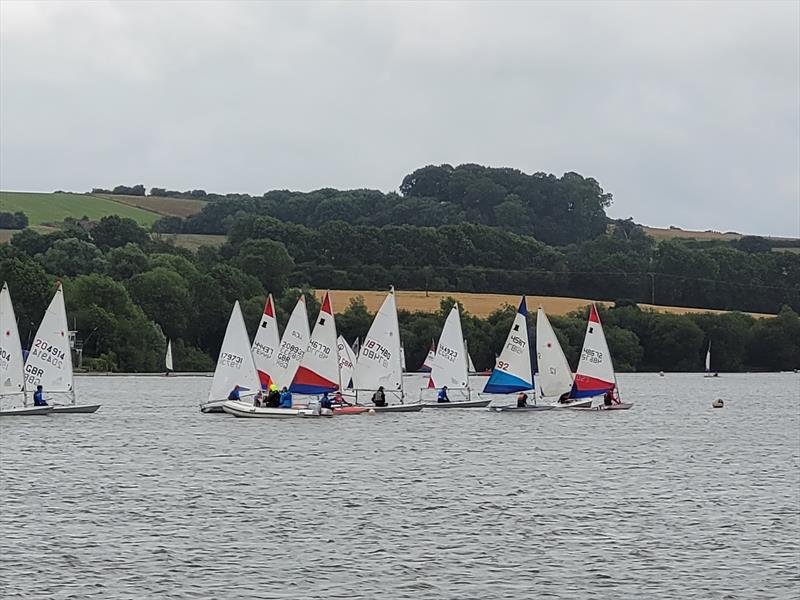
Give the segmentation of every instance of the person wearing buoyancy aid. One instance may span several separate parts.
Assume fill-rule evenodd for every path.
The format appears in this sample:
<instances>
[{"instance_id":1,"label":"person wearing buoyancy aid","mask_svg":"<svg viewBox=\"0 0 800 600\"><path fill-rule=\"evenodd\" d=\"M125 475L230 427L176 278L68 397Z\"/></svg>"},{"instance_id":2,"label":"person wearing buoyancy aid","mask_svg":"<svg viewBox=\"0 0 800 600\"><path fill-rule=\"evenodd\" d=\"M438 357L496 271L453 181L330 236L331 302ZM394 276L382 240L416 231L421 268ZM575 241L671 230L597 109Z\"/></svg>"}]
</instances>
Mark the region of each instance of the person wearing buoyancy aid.
<instances>
[{"instance_id":1,"label":"person wearing buoyancy aid","mask_svg":"<svg viewBox=\"0 0 800 600\"><path fill-rule=\"evenodd\" d=\"M451 402L447 394L447 386L443 386L439 392L438 393L437 398L437 402L440 403L447 403Z\"/></svg>"},{"instance_id":2,"label":"person wearing buoyancy aid","mask_svg":"<svg viewBox=\"0 0 800 600\"><path fill-rule=\"evenodd\" d=\"M279 408L292 408L292 395L290 391L284 386L280 394L280 401Z\"/></svg>"},{"instance_id":3,"label":"person wearing buoyancy aid","mask_svg":"<svg viewBox=\"0 0 800 600\"><path fill-rule=\"evenodd\" d=\"M386 406L386 400L385 396L384 387L380 386L377 391L373 394L372 399L373 404L377 407L382 407Z\"/></svg>"},{"instance_id":4,"label":"person wearing buoyancy aid","mask_svg":"<svg viewBox=\"0 0 800 600\"><path fill-rule=\"evenodd\" d=\"M38 385L36 390L34 393L33 398L34 402L34 406L48 406L47 402L43 399L43 389L42 385Z\"/></svg>"},{"instance_id":5,"label":"person wearing buoyancy aid","mask_svg":"<svg viewBox=\"0 0 800 600\"><path fill-rule=\"evenodd\" d=\"M281 394L276 385L272 383L269 389L269 393L266 400L266 407L276 408L280 406Z\"/></svg>"},{"instance_id":6,"label":"person wearing buoyancy aid","mask_svg":"<svg viewBox=\"0 0 800 600\"><path fill-rule=\"evenodd\" d=\"M517 397L517 408L523 408L528 406L527 401L528 395L521 391Z\"/></svg>"}]
</instances>

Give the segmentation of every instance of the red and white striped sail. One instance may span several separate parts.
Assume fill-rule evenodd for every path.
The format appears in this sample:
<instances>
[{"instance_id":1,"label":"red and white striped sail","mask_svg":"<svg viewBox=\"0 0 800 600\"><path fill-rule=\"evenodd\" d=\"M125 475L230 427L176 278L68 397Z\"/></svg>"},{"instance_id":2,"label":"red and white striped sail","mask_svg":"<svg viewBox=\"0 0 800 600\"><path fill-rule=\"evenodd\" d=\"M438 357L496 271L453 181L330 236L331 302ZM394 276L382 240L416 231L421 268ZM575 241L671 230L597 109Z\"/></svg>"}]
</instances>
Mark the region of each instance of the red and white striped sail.
<instances>
[{"instance_id":1,"label":"red and white striped sail","mask_svg":"<svg viewBox=\"0 0 800 600\"><path fill-rule=\"evenodd\" d=\"M298 299L297 303L290 316L280 344L276 360L277 372L274 378L279 388L290 385L293 379L308 346L310 337L309 325L304 297L302 294Z\"/></svg>"},{"instance_id":2,"label":"red and white striped sail","mask_svg":"<svg viewBox=\"0 0 800 600\"><path fill-rule=\"evenodd\" d=\"M602 395L615 388L615 382L614 369L601 322L594 302L590 308L590 312L583 347L574 381L571 397L576 398L584 398Z\"/></svg>"},{"instance_id":3,"label":"red and white striped sail","mask_svg":"<svg viewBox=\"0 0 800 600\"><path fill-rule=\"evenodd\" d=\"M431 385L440 388L444 386L449 388L464 389L469 388L466 353L458 306L457 302L451 310L445 322L437 349L431 373Z\"/></svg>"},{"instance_id":4,"label":"red and white striped sail","mask_svg":"<svg viewBox=\"0 0 800 600\"><path fill-rule=\"evenodd\" d=\"M329 294L326 293L307 348L289 389L294 393L313 395L336 391L339 387L339 364L336 327Z\"/></svg>"},{"instance_id":5,"label":"red and white striped sail","mask_svg":"<svg viewBox=\"0 0 800 600\"><path fill-rule=\"evenodd\" d=\"M258 372L262 390L268 390L271 384L277 384L276 377L280 370L278 364L278 355L280 344L280 339L272 295L269 293L263 312L258 329L255 336L252 347L253 358Z\"/></svg>"}]
</instances>

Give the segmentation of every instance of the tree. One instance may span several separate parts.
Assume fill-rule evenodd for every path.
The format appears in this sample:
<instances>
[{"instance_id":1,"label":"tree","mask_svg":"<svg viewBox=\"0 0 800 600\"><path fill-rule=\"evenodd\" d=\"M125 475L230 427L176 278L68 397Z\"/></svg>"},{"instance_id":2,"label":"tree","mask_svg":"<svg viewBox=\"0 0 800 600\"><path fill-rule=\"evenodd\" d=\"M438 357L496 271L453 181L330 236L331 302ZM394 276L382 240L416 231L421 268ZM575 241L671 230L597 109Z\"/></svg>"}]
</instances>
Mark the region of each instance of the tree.
<instances>
[{"instance_id":1,"label":"tree","mask_svg":"<svg viewBox=\"0 0 800 600\"><path fill-rule=\"evenodd\" d=\"M288 284L288 276L294 267L294 261L286 248L282 243L267 239L248 240L241 244L235 264L241 270L256 277L265 288L277 295L281 294Z\"/></svg>"},{"instance_id":2,"label":"tree","mask_svg":"<svg viewBox=\"0 0 800 600\"><path fill-rule=\"evenodd\" d=\"M99 248L114 248L122 246L129 243L142 244L149 238L147 232L136 223L133 219L121 217L117 215L110 215L100 219L99 223L92 229L91 234L94 241Z\"/></svg>"},{"instance_id":3,"label":"tree","mask_svg":"<svg viewBox=\"0 0 800 600\"><path fill-rule=\"evenodd\" d=\"M186 331L189 321L192 317L192 297L189 285L179 274L162 267L157 268L132 277L126 285L132 298L142 309L146 315L161 327L162 331L170 338L182 337Z\"/></svg>"},{"instance_id":4,"label":"tree","mask_svg":"<svg viewBox=\"0 0 800 600\"><path fill-rule=\"evenodd\" d=\"M129 243L121 247L114 248L108 252L106 257L108 262L108 274L113 278L117 280L127 280L134 276L147 270L149 265L149 259L139 246Z\"/></svg>"},{"instance_id":5,"label":"tree","mask_svg":"<svg viewBox=\"0 0 800 600\"><path fill-rule=\"evenodd\" d=\"M42 256L42 262L48 272L61 276L75 276L83 274L96 273L105 271L106 264L102 254L94 244L73 238L57 240Z\"/></svg>"}]
</instances>

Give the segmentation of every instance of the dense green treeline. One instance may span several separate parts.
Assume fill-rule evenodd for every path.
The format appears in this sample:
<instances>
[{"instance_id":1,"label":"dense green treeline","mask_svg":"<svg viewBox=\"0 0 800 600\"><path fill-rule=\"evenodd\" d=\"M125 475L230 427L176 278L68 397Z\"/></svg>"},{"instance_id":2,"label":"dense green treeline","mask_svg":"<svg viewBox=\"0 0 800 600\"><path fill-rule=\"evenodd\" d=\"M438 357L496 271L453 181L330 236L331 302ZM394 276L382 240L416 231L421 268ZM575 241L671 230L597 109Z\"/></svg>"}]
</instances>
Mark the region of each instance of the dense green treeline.
<instances>
[{"instance_id":1,"label":"dense green treeline","mask_svg":"<svg viewBox=\"0 0 800 600\"><path fill-rule=\"evenodd\" d=\"M85 366L102 370L155 371L162 369L166 336L172 339L177 370L210 370L217 355L232 304L240 299L250 331L257 326L267 290L275 293L279 324L284 325L300 291L287 286L296 282L298 272L291 248L275 237L241 236L220 249L202 248L195 254L152 238L132 220L107 216L90 229L69 222L63 231L42 235L28 229L14 236L9 244L0 246L0 279L8 281L16 308L23 345L29 341L51 297L57 277L63 281L70 325L75 325L84 348ZM680 316L641 310L630 302L620 300L615 308L601 311L611 350L619 370L699 370L708 340L713 339L715 370L786 370L800 367L800 317L787 307L774 319L755 319L743 313L686 315ZM486 319L464 314L464 330L477 368L489 368L503 343L514 313L514 307L501 307ZM400 313L399 318L410 369L421 365L431 340L437 338L450 304L445 302L438 313ZM576 363L585 327L585 313L551 318L572 364ZM366 335L372 317L361 302L336 308L339 331L349 340ZM539 241L520 238L513 250L541 258L551 249L537 255ZM454 243L472 238L463 232L483 226L463 224L443 233ZM383 247L381 243L359 249L378 260ZM319 306L305 285L312 320ZM512 259L487 246L477 252L496 252L498 263ZM404 249L399 241L396 250L413 260L414 246ZM276 226L274 221L251 220L255 228ZM459 254L441 252L442 260L460 261ZM351 263L345 272L357 273L365 267ZM333 252L336 246L322 246L317 251ZM541 287L524 291L541 293Z\"/></svg>"},{"instance_id":2,"label":"dense green treeline","mask_svg":"<svg viewBox=\"0 0 800 600\"><path fill-rule=\"evenodd\" d=\"M800 311L800 254L773 252L768 240L750 237L734 242L699 243L679 240L655 241L631 220L610 222L605 213L613 198L593 179L569 172L560 177L543 173L528 175L514 169L498 169L468 164L427 166L404 177L398 194L367 190L319 190L310 193L271 191L259 197L244 195L203 195L208 201L200 213L187 218L165 217L153 225L155 232L227 233L230 241L221 251L224 258L234 260L236 255L255 256L253 240L280 242L288 254L281 249L282 274L293 286L305 283L321 288L380 289L392 283L401 288L522 294L533 290L542 294L600 299L624 298L643 303L775 313L785 304ZM153 188L159 193L199 196L202 190L182 193Z\"/></svg>"}]
</instances>

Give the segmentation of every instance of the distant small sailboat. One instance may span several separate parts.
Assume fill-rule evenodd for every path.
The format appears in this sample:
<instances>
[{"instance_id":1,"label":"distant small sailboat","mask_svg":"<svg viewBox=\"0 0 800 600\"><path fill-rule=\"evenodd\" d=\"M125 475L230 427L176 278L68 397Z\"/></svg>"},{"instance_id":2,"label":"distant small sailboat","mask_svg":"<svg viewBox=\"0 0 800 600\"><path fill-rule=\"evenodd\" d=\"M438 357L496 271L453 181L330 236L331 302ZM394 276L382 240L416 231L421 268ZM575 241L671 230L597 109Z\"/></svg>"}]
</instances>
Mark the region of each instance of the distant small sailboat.
<instances>
[{"instance_id":1,"label":"distant small sailboat","mask_svg":"<svg viewBox=\"0 0 800 600\"><path fill-rule=\"evenodd\" d=\"M711 340L709 340L707 351L705 358L705 373L704 377L708 377L709 378L714 377L718 377L718 373L713 373L712 375L711 368Z\"/></svg>"},{"instance_id":2,"label":"distant small sailboat","mask_svg":"<svg viewBox=\"0 0 800 600\"><path fill-rule=\"evenodd\" d=\"M26 384L27 391L32 392L41 384L45 394L58 394L51 401L53 412L60 414L93 413L100 408L100 404L86 405L77 405L74 387L71 351L69 341L69 331L61 283L59 282L54 296L47 309L35 336L25 364ZM57 400L67 395L70 404L60 404Z\"/></svg>"},{"instance_id":3,"label":"distant small sailboat","mask_svg":"<svg viewBox=\"0 0 800 600\"><path fill-rule=\"evenodd\" d=\"M8 286L4 282L0 295L0 416L45 415L53 411L51 406L41 406L28 407L25 386L25 381L23 357L16 319Z\"/></svg>"},{"instance_id":4,"label":"distant small sailboat","mask_svg":"<svg viewBox=\"0 0 800 600\"><path fill-rule=\"evenodd\" d=\"M592 403L591 398L573 399L569 397L573 387L573 375L558 339L543 308L540 306L537 311L536 334L536 346L538 370L537 377L540 395L543 402L559 408L590 408Z\"/></svg>"},{"instance_id":5,"label":"distant small sailboat","mask_svg":"<svg viewBox=\"0 0 800 600\"><path fill-rule=\"evenodd\" d=\"M441 388L446 386L449 392L457 391L466 396L467 400L444 402L433 402L423 403L424 408L471 408L486 407L491 400L487 399L472 400L469 382L468 366L458 304L456 303L452 308L446 320L440 337L432 367L429 387Z\"/></svg>"},{"instance_id":6,"label":"distant small sailboat","mask_svg":"<svg viewBox=\"0 0 800 600\"><path fill-rule=\"evenodd\" d=\"M466 339L464 341L464 346L466 351L467 363L468 373L473 374L477 373L473 360L470 354L468 349L468 345Z\"/></svg>"},{"instance_id":7,"label":"distant small sailboat","mask_svg":"<svg viewBox=\"0 0 800 600\"><path fill-rule=\"evenodd\" d=\"M533 391L533 377L527 321L527 310L525 297L523 296L500 355L490 376L482 392L489 394L504 395L520 392ZM526 406L492 406L491 408L497 411L515 410L520 411L548 410L554 408L548 404L537 405L534 398L534 404Z\"/></svg>"},{"instance_id":8,"label":"distant small sailboat","mask_svg":"<svg viewBox=\"0 0 800 600\"><path fill-rule=\"evenodd\" d=\"M619 399L613 364L597 309L594 303L590 306L590 313L582 350L570 397L578 399L585 398L595 399L593 408L608 410L623 410L632 408L633 403L622 403ZM615 396L609 404L602 401L598 405L596 399L603 396L610 392Z\"/></svg>"},{"instance_id":9,"label":"distant small sailboat","mask_svg":"<svg viewBox=\"0 0 800 600\"><path fill-rule=\"evenodd\" d=\"M276 376L281 370L278 363L280 340L277 322L275 315L274 304L272 294L268 294L260 322L251 349L258 374L262 391L268 391L271 385L277 385Z\"/></svg>"},{"instance_id":10,"label":"distant small sailboat","mask_svg":"<svg viewBox=\"0 0 800 600\"><path fill-rule=\"evenodd\" d=\"M168 376L173 370L173 360L172 353L171 340L168 340L165 356L165 375Z\"/></svg>"},{"instance_id":11,"label":"distant small sailboat","mask_svg":"<svg viewBox=\"0 0 800 600\"><path fill-rule=\"evenodd\" d=\"M218 413L223 412L223 406L232 390L238 385L240 392L240 397L253 397L260 393L261 388L251 350L250 342L242 314L239 302L235 301L226 329L207 400L201 404L201 411L207 413Z\"/></svg>"},{"instance_id":12,"label":"distant small sailboat","mask_svg":"<svg viewBox=\"0 0 800 600\"><path fill-rule=\"evenodd\" d=\"M386 406L367 406L377 412L414 412L422 409L421 403L404 403L402 352L394 289L392 287L374 318L367 335L363 341L353 376L354 387L358 395L359 391L373 394L382 386L387 396L398 398L399 404L388 401ZM341 408L341 412L353 412L345 408Z\"/></svg>"}]
</instances>

